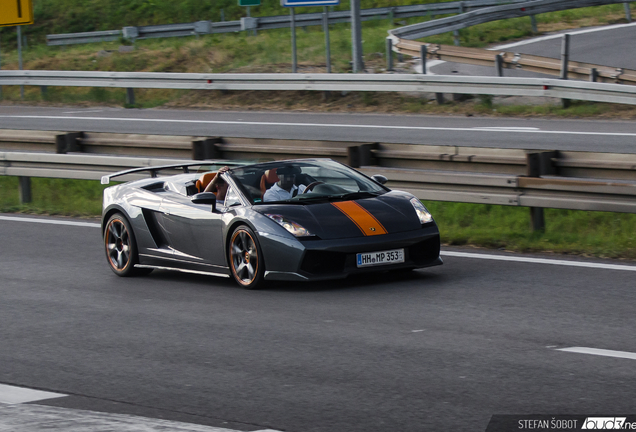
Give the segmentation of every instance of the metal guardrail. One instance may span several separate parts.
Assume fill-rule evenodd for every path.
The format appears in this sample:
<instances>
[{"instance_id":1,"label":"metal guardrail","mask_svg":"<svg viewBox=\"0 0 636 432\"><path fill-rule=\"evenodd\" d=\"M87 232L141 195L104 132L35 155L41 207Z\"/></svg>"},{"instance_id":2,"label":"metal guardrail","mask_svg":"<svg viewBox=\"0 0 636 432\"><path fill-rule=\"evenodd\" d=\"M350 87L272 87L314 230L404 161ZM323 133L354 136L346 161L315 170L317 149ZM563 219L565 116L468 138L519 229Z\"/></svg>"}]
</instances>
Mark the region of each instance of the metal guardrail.
<instances>
[{"instance_id":1,"label":"metal guardrail","mask_svg":"<svg viewBox=\"0 0 636 432\"><path fill-rule=\"evenodd\" d=\"M494 67L497 62L496 57L500 55L503 69L518 69L550 75L560 76L562 72L562 60L553 58L509 52L426 43L402 39L398 39L395 47L397 52L416 57L421 57L421 47L426 46L427 59ZM636 70L579 62L568 60L568 78L587 80L595 73L594 79L598 82L629 84L636 85Z\"/></svg>"},{"instance_id":2,"label":"metal guardrail","mask_svg":"<svg viewBox=\"0 0 636 432\"><path fill-rule=\"evenodd\" d=\"M28 144L48 148L50 152L0 151L0 175L27 177L52 177L96 180L107 174L128 168L185 163L189 154L196 159L223 159L227 160L274 159L301 157L331 157L357 167L367 174L383 174L389 178L389 187L406 190L425 200L461 202L531 207L636 213L636 154L541 151L404 144L282 140L214 137L174 137L178 142L170 149L166 144L172 137L116 134L35 132L0 130L0 149L15 149ZM165 155L169 149L184 157L177 159L165 159L157 157L132 157L127 154L139 154ZM78 151L102 151L106 149L121 156L84 154ZM73 154L54 154L53 150L64 152L74 150ZM49 133L48 143L44 138Z\"/></svg>"},{"instance_id":3,"label":"metal guardrail","mask_svg":"<svg viewBox=\"0 0 636 432\"><path fill-rule=\"evenodd\" d=\"M459 15L411 25L390 30L389 34L398 38L411 40L458 30L476 25L498 20L537 15L539 14L577 8L623 3L628 3L623 0L538 0L499 6L490 7L463 13Z\"/></svg>"},{"instance_id":4,"label":"metal guardrail","mask_svg":"<svg viewBox=\"0 0 636 432\"><path fill-rule=\"evenodd\" d=\"M291 23L290 15L281 16L255 17L241 20L220 22L202 21L192 23L172 24L150 26L126 27L122 30L47 35L47 45L65 45L117 40L122 37L134 39L144 39L160 37L179 37L219 33L236 32L249 29L264 30L290 27ZM527 0L468 0L451 2L366 9L361 11L361 19L365 21L377 19L400 19L412 17L442 15L462 12L469 9L480 8L512 3L520 3ZM316 25L322 25L323 13L296 14L296 25L300 27ZM351 22L350 11L329 12L329 24Z\"/></svg>"},{"instance_id":5,"label":"metal guardrail","mask_svg":"<svg viewBox=\"0 0 636 432\"><path fill-rule=\"evenodd\" d=\"M224 74L113 72L67 71L10 71L0 71L0 86L12 85L132 88L188 89L201 90L264 90L349 91L398 92L421 92L549 97L626 104L636 104L636 88L618 84L572 81L553 79L454 76L403 74Z\"/></svg>"}]
</instances>

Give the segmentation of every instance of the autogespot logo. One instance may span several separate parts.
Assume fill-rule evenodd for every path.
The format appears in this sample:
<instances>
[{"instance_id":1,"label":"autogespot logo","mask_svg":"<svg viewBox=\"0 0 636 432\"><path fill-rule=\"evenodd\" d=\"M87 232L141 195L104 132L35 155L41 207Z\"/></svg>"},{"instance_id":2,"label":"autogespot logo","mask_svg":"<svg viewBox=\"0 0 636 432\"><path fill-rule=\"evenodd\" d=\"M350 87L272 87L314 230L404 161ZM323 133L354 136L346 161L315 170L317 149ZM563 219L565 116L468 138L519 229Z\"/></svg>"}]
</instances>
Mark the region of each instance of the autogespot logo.
<instances>
[{"instance_id":1,"label":"autogespot logo","mask_svg":"<svg viewBox=\"0 0 636 432\"><path fill-rule=\"evenodd\" d=\"M626 423L626 417L587 417L582 426L582 430L618 430L622 429L629 430L636 430L636 423Z\"/></svg>"}]
</instances>

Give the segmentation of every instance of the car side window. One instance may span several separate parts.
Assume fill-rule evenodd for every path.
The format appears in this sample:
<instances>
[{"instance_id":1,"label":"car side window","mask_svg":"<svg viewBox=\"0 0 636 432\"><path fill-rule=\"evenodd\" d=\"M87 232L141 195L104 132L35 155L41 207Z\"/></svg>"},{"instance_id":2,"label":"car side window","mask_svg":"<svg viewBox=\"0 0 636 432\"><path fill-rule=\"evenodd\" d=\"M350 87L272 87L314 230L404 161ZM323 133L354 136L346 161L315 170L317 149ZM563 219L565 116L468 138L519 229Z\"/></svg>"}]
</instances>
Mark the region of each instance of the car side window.
<instances>
[{"instance_id":1,"label":"car side window","mask_svg":"<svg viewBox=\"0 0 636 432\"><path fill-rule=\"evenodd\" d=\"M225 202L225 206L228 207L239 205L241 205L241 201L238 194L235 189L231 186L229 186L226 195Z\"/></svg>"}]
</instances>

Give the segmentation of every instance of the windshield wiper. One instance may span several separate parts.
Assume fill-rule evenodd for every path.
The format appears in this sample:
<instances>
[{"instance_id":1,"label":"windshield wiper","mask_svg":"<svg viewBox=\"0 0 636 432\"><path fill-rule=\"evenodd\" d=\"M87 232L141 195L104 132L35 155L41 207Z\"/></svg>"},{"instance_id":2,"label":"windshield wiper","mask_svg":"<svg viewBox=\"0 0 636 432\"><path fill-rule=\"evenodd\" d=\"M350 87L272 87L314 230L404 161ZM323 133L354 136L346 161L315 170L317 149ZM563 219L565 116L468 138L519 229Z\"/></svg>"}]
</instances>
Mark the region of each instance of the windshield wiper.
<instances>
[{"instance_id":1,"label":"windshield wiper","mask_svg":"<svg viewBox=\"0 0 636 432\"><path fill-rule=\"evenodd\" d=\"M341 199L345 200L359 198L366 198L375 197L381 194L379 193L381 192L360 191L356 191L358 192L353 192L339 195L335 195L330 197L332 199Z\"/></svg>"}]
</instances>

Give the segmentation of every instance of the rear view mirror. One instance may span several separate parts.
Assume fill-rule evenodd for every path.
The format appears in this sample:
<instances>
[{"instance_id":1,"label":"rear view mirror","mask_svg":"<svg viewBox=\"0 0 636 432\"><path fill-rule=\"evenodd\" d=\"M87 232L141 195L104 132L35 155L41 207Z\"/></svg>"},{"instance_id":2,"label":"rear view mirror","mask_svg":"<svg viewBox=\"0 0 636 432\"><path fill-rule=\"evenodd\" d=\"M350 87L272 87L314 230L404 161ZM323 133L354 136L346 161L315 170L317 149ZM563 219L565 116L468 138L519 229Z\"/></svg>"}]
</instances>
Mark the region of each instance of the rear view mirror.
<instances>
[{"instance_id":1,"label":"rear view mirror","mask_svg":"<svg viewBox=\"0 0 636 432\"><path fill-rule=\"evenodd\" d=\"M378 175L373 175L372 178L374 180L378 183L384 185L388 180L385 176L377 174Z\"/></svg>"}]
</instances>

